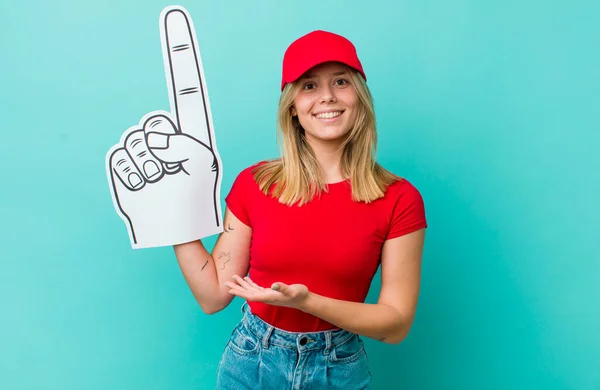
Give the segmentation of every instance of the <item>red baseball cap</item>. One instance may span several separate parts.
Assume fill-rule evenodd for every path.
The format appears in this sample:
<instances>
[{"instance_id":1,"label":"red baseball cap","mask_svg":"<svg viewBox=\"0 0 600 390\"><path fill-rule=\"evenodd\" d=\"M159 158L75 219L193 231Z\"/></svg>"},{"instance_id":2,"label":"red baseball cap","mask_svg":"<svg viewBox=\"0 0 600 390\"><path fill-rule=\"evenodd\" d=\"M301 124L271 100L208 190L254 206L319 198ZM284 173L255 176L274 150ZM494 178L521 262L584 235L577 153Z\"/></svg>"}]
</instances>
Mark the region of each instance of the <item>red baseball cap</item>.
<instances>
[{"instance_id":1,"label":"red baseball cap","mask_svg":"<svg viewBox=\"0 0 600 390\"><path fill-rule=\"evenodd\" d=\"M363 77L366 81L366 76L359 60L355 46L345 37L329 32L321 30L316 30L305 35L294 41L287 49L284 55L283 61L281 91L286 83L290 83L295 81L307 71L313 67L322 63L333 61L342 63L357 70Z\"/></svg>"}]
</instances>

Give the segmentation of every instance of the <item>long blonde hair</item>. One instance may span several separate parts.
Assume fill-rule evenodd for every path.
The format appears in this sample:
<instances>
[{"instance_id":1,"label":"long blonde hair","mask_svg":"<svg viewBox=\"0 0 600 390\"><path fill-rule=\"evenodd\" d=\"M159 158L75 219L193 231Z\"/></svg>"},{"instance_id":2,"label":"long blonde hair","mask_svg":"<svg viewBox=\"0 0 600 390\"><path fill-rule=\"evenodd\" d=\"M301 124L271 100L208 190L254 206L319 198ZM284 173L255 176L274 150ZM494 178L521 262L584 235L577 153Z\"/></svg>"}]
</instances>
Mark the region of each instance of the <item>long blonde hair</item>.
<instances>
[{"instance_id":1,"label":"long blonde hair","mask_svg":"<svg viewBox=\"0 0 600 390\"><path fill-rule=\"evenodd\" d=\"M307 203L327 189L322 170L311 147L306 140L304 132L296 116L292 116L292 107L300 82L286 85L280 96L277 117L278 141L280 146L281 158L258 165L253 171L255 180L264 194L278 198L279 202L289 205L297 204L300 206ZM369 203L384 196L387 186L400 178L387 171L375 161L377 137L375 116L372 96L362 76L352 68L346 67L351 83L357 93L359 102L356 122L341 146L343 150L341 165L342 175L350 180L353 200Z\"/></svg>"}]
</instances>

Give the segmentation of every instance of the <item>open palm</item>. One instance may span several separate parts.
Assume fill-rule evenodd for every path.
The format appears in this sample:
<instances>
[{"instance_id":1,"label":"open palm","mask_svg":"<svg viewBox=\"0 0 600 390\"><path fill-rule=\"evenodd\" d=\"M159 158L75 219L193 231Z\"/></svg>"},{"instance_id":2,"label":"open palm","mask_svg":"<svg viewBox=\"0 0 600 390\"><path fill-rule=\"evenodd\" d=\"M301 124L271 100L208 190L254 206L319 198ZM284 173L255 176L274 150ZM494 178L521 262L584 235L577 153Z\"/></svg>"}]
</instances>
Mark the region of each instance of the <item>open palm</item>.
<instances>
[{"instance_id":1,"label":"open palm","mask_svg":"<svg viewBox=\"0 0 600 390\"><path fill-rule=\"evenodd\" d=\"M309 290L304 284L293 284L289 285L279 282L275 283L269 288L262 287L253 282L249 277L242 278L238 275L234 275L231 282L227 282L224 284L230 288L230 293L250 301L259 302L263 302L271 305L298 308L303 304L309 295Z\"/></svg>"}]
</instances>

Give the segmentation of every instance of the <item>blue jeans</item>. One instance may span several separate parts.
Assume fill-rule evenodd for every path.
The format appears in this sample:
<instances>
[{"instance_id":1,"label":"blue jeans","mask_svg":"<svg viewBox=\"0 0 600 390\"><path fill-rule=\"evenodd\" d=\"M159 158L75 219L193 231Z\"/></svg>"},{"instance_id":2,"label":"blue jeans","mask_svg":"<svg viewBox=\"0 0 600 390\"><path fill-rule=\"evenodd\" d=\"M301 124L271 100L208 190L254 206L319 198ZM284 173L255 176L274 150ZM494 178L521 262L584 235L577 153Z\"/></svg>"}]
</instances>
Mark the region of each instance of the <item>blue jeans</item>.
<instances>
[{"instance_id":1,"label":"blue jeans","mask_svg":"<svg viewBox=\"0 0 600 390\"><path fill-rule=\"evenodd\" d=\"M242 306L243 317L234 329L224 351L217 373L217 390L240 390L245 389L274 390L342 389L346 390L370 389L371 376L368 366L368 361L363 342L358 335L344 330L336 330L307 333L288 332L271 326L252 313L245 302Z\"/></svg>"}]
</instances>

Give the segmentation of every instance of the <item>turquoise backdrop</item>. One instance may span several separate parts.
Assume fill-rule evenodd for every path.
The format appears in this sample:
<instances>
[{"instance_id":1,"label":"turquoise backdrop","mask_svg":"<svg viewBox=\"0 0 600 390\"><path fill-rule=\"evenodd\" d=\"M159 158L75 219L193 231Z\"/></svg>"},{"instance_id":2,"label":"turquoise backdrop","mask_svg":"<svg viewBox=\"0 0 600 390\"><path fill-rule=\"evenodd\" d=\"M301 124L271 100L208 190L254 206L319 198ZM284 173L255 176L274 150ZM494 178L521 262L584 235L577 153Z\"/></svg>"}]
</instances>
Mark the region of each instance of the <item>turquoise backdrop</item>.
<instances>
[{"instance_id":1,"label":"turquoise backdrop","mask_svg":"<svg viewBox=\"0 0 600 390\"><path fill-rule=\"evenodd\" d=\"M283 51L292 40L316 28L335 31L355 41L375 99L380 139L378 158L386 167L414 182L425 199L429 225L424 256L421 294L416 320L408 339L396 346L366 340L375 389L577 389L600 389L600 151L600 4L596 1L301 1L183 1L193 18L204 64L219 150L224 166L221 201L238 172L251 163L278 155L274 126ZM215 316L203 315L185 283L171 248L132 251L124 225L113 208L105 174L105 154L129 126L151 110L169 109L158 27L159 12L170 3L156 0L52 1L3 1L0 16L1 205L0 250L0 389L59 389L63 390L212 389L221 352L239 315L240 299ZM375 302L381 282L375 278L368 300ZM216 237L205 241L211 248Z\"/></svg>"}]
</instances>

